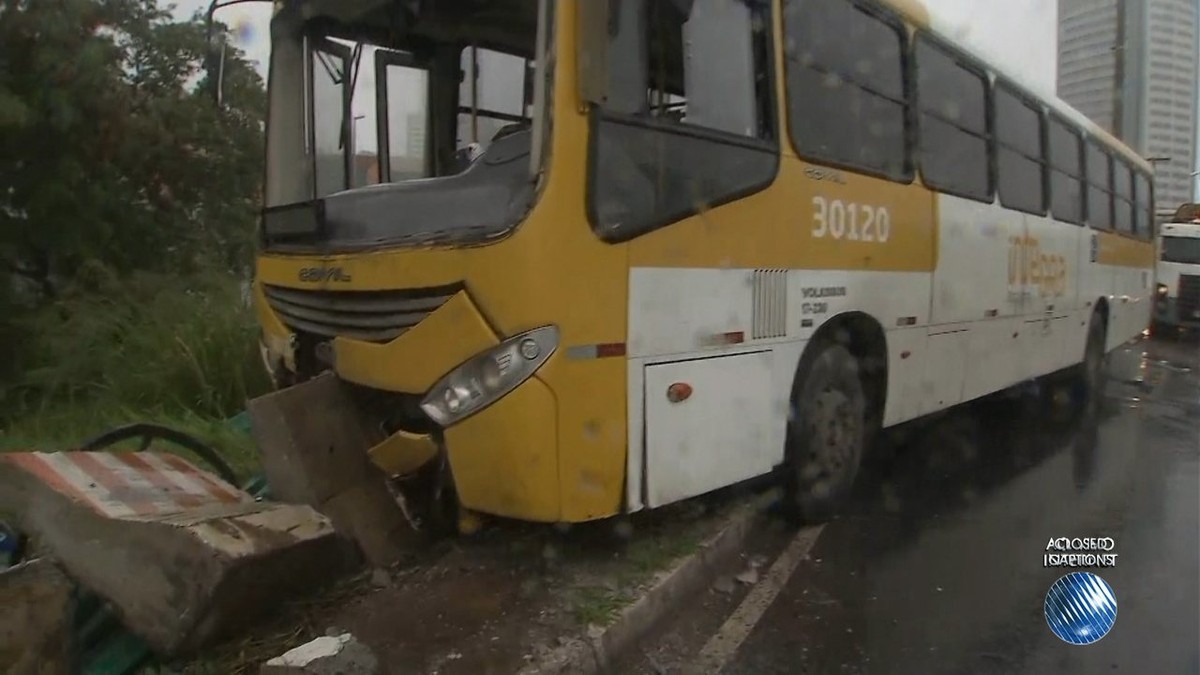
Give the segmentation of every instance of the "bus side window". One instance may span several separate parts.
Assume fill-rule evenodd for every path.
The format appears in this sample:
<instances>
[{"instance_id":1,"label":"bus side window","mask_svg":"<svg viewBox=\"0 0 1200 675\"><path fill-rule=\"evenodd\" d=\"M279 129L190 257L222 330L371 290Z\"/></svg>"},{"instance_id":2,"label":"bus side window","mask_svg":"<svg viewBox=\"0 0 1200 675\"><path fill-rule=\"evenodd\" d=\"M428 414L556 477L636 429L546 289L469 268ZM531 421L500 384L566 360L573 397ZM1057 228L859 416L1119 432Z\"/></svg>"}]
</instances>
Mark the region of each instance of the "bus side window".
<instances>
[{"instance_id":1,"label":"bus side window","mask_svg":"<svg viewBox=\"0 0 1200 675\"><path fill-rule=\"evenodd\" d=\"M609 83L606 103L592 111L596 118L590 163L589 213L596 233L607 241L625 240L767 186L774 177L778 161L773 122L770 81L769 6L745 0L624 0L610 4L614 13L609 49Z\"/></svg>"},{"instance_id":2,"label":"bus side window","mask_svg":"<svg viewBox=\"0 0 1200 675\"><path fill-rule=\"evenodd\" d=\"M919 138L921 176L926 184L942 192L991 203L993 192L989 157L990 143L987 116L988 85L985 73L969 64L952 50L942 46L925 34L920 34L916 43L917 90L920 109Z\"/></svg>"},{"instance_id":3,"label":"bus side window","mask_svg":"<svg viewBox=\"0 0 1200 675\"><path fill-rule=\"evenodd\" d=\"M480 151L485 150L501 131L511 132L514 128L528 126L531 120L532 62L517 56L468 45L461 51L460 67L463 74L459 95L456 147L460 151L474 144Z\"/></svg>"},{"instance_id":4,"label":"bus side window","mask_svg":"<svg viewBox=\"0 0 1200 675\"><path fill-rule=\"evenodd\" d=\"M1114 187L1113 201L1114 205L1114 224L1117 231L1128 234L1134 234L1134 214L1132 176L1130 167L1123 160L1113 159Z\"/></svg>"},{"instance_id":5,"label":"bus side window","mask_svg":"<svg viewBox=\"0 0 1200 675\"><path fill-rule=\"evenodd\" d=\"M913 178L907 130L908 103L905 70L907 48L903 24L897 17L868 11L850 0L834 0L823 2L784 2L785 58L789 133L800 157L906 183Z\"/></svg>"},{"instance_id":6,"label":"bus side window","mask_svg":"<svg viewBox=\"0 0 1200 675\"><path fill-rule=\"evenodd\" d=\"M997 151L997 190L1000 201L1003 206L1039 215L1045 215L1044 170L1042 139L1043 122L1040 111L1031 104L1021 98L1007 85L998 83L994 92L996 141Z\"/></svg>"},{"instance_id":7,"label":"bus side window","mask_svg":"<svg viewBox=\"0 0 1200 675\"><path fill-rule=\"evenodd\" d=\"M1153 240L1152 228L1153 216L1152 195L1150 181L1146 175L1140 172L1136 174L1135 187L1135 232L1142 240Z\"/></svg>"},{"instance_id":8,"label":"bus side window","mask_svg":"<svg viewBox=\"0 0 1200 675\"><path fill-rule=\"evenodd\" d=\"M1112 174L1111 157L1098 146L1095 141L1089 141L1087 145L1086 176L1088 185L1087 196L1087 216L1089 225L1098 229L1111 230L1113 226L1112 215Z\"/></svg>"},{"instance_id":9,"label":"bus side window","mask_svg":"<svg viewBox=\"0 0 1200 675\"><path fill-rule=\"evenodd\" d=\"M1049 124L1049 138L1051 205L1051 212L1055 219L1075 224L1082 224L1084 220L1084 192L1082 158L1082 142L1077 132L1056 117L1051 117Z\"/></svg>"}]
</instances>

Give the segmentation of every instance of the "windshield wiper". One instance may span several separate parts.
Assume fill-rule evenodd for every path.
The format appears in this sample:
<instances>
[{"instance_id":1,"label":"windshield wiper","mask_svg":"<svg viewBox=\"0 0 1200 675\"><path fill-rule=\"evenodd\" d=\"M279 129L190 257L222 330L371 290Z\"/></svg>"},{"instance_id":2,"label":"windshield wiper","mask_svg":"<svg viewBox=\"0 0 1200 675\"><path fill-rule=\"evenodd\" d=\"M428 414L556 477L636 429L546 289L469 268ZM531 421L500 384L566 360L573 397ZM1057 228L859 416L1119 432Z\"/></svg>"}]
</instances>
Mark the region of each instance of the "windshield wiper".
<instances>
[{"instance_id":1,"label":"windshield wiper","mask_svg":"<svg viewBox=\"0 0 1200 675\"><path fill-rule=\"evenodd\" d=\"M315 52L319 61L324 68L327 74L335 85L341 85L343 80L343 73L337 70L330 61L330 55L322 50L318 49Z\"/></svg>"}]
</instances>

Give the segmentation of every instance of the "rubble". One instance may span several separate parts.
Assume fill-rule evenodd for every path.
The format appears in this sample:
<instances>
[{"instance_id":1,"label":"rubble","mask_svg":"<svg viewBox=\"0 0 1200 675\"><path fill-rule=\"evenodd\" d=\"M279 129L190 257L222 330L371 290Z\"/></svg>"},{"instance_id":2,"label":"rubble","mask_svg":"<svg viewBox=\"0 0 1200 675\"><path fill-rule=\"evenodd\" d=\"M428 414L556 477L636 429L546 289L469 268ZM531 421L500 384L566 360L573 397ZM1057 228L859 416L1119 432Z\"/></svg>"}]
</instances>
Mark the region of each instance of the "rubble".
<instances>
[{"instance_id":1,"label":"rubble","mask_svg":"<svg viewBox=\"0 0 1200 675\"><path fill-rule=\"evenodd\" d=\"M745 585L753 585L758 583L759 579L759 574L756 568L750 567L740 573L735 577L737 581Z\"/></svg>"},{"instance_id":2,"label":"rubble","mask_svg":"<svg viewBox=\"0 0 1200 675\"><path fill-rule=\"evenodd\" d=\"M382 433L366 419L336 376L326 373L307 382L251 400L247 408L252 421L252 431L274 497L283 501L311 506L328 516L339 533L356 543L369 563L378 567L387 567L402 561L419 537L406 518L402 509L387 487L386 476L369 460L366 450L383 440Z\"/></svg>"},{"instance_id":3,"label":"rubble","mask_svg":"<svg viewBox=\"0 0 1200 675\"><path fill-rule=\"evenodd\" d=\"M376 658L369 648L359 642L349 632L336 636L322 636L287 652L266 662L260 669L260 675L377 675L381 672Z\"/></svg>"}]
</instances>

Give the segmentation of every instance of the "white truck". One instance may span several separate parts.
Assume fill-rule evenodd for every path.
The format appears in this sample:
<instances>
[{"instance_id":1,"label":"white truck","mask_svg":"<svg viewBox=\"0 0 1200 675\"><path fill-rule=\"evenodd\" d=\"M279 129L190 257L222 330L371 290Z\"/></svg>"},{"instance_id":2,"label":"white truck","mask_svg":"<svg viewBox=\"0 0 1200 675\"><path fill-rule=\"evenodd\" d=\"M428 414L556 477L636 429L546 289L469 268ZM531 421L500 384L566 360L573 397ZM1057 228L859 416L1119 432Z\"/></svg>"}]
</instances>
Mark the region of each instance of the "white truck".
<instances>
[{"instance_id":1,"label":"white truck","mask_svg":"<svg viewBox=\"0 0 1200 675\"><path fill-rule=\"evenodd\" d=\"M1157 281L1152 331L1158 334L1162 329L1187 328L1200 328L1200 205L1189 204L1181 207L1173 221L1160 226L1156 244L1156 277Z\"/></svg>"}]
</instances>

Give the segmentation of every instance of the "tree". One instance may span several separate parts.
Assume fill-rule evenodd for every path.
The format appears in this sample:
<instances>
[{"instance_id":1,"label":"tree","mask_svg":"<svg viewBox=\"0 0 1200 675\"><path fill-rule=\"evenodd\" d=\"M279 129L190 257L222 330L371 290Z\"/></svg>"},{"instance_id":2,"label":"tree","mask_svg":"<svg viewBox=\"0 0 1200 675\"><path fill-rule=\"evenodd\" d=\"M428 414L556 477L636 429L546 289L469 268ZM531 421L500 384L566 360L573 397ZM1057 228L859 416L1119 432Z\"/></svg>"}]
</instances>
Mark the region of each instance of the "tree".
<instances>
[{"instance_id":1,"label":"tree","mask_svg":"<svg viewBox=\"0 0 1200 675\"><path fill-rule=\"evenodd\" d=\"M226 105L218 110L207 93L210 84L201 69L209 47L201 21L174 21L151 0L0 0L0 270L31 281L40 299L50 298L87 261L96 261L120 274L141 270L177 273L206 268L236 269L247 263L262 177L262 119L266 101L262 81L240 51L227 47L225 58Z\"/></svg>"},{"instance_id":2,"label":"tree","mask_svg":"<svg viewBox=\"0 0 1200 675\"><path fill-rule=\"evenodd\" d=\"M210 49L200 20L174 21L152 0L0 0L0 352L0 401L5 412L20 415L21 406L11 404L54 395L63 389L46 381L78 380L84 389L99 376L86 370L119 363L131 337L146 337L147 288L187 295L176 305L205 308L212 316L194 317L198 326L241 317L221 300L198 297L212 289L211 277L244 271L249 263L262 180L264 91L262 80L237 49L225 49L225 105L218 110L209 92L210 82L201 67ZM115 328L102 340L76 319L85 316L135 317L142 325ZM176 335L172 318L156 335L165 343L149 352L174 355L189 335ZM219 272L200 283L188 275L194 272ZM143 360L114 368L120 371L147 367ZM173 303L152 297L160 309ZM183 362L197 351L184 349Z\"/></svg>"}]
</instances>

